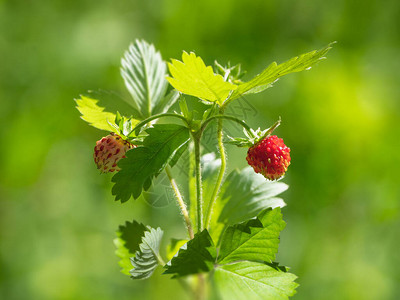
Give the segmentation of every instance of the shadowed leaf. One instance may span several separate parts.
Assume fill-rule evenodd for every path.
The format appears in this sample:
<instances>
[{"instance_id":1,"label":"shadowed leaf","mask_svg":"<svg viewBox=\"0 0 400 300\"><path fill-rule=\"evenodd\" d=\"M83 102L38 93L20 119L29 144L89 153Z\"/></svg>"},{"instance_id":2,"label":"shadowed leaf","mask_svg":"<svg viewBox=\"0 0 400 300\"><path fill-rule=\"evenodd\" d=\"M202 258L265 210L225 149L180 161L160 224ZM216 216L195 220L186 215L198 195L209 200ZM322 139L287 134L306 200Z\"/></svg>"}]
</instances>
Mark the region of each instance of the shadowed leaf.
<instances>
[{"instance_id":1,"label":"shadowed leaf","mask_svg":"<svg viewBox=\"0 0 400 300\"><path fill-rule=\"evenodd\" d=\"M159 174L172 159L176 162L177 158L176 153L182 154L181 147L184 147L189 140L189 133L188 128L173 124L157 124L152 128L147 129L148 136L144 139L143 146L138 147L130 150L126 153L126 158L122 159L117 165L122 169L112 177L112 181L115 183L112 189L112 193L116 196L116 200L121 200L121 202L127 202L132 195L136 199L140 196L143 190L149 188L153 178Z\"/></svg>"},{"instance_id":2,"label":"shadowed leaf","mask_svg":"<svg viewBox=\"0 0 400 300\"><path fill-rule=\"evenodd\" d=\"M199 233L197 233L193 239L189 241L183 246L181 248L176 256L165 266L166 270L163 274L173 274L173 278L175 278L197 273L208 272L212 270L215 262L216 254L216 249L210 236L206 229Z\"/></svg>"}]
</instances>

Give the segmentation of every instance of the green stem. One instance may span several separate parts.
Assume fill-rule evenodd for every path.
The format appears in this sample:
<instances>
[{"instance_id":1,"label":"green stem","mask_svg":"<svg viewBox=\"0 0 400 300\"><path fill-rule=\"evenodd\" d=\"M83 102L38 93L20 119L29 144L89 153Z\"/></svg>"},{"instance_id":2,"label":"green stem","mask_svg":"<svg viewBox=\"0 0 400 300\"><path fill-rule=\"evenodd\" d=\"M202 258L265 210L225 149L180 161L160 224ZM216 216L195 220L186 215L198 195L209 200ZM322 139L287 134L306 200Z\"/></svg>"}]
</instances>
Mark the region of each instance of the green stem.
<instances>
[{"instance_id":1,"label":"green stem","mask_svg":"<svg viewBox=\"0 0 400 300\"><path fill-rule=\"evenodd\" d=\"M206 282L204 274L200 273L199 275L198 273L198 283L196 297L195 299L198 300L205 300L206 298Z\"/></svg>"},{"instance_id":2,"label":"green stem","mask_svg":"<svg viewBox=\"0 0 400 300\"><path fill-rule=\"evenodd\" d=\"M223 118L219 118L218 121L217 136L218 134L218 146L220 154L221 162L221 164L217 180L208 206L207 209L205 228L209 228L211 221L212 211L214 206L221 187L223 179L226 169L226 154L225 149L223 143ZM220 112L223 113L223 111Z\"/></svg>"},{"instance_id":3,"label":"green stem","mask_svg":"<svg viewBox=\"0 0 400 300\"><path fill-rule=\"evenodd\" d=\"M155 255L159 265L164 266L166 264L162 258L159 254L153 252Z\"/></svg>"},{"instance_id":4,"label":"green stem","mask_svg":"<svg viewBox=\"0 0 400 300\"><path fill-rule=\"evenodd\" d=\"M235 117L221 114L211 117L204 122L201 127L201 131L203 132L206 127L209 123L211 121L215 119L225 119L233 121L237 123L247 130L249 133L251 128L243 121L236 118Z\"/></svg>"},{"instance_id":5,"label":"green stem","mask_svg":"<svg viewBox=\"0 0 400 300\"><path fill-rule=\"evenodd\" d=\"M139 123L129 132L128 136L142 127L153 120L163 117L174 117L182 119L186 124L188 124L187 119L183 116L178 114L172 113L161 113L163 114L158 114L150 117L144 120Z\"/></svg>"},{"instance_id":6,"label":"green stem","mask_svg":"<svg viewBox=\"0 0 400 300\"><path fill-rule=\"evenodd\" d=\"M195 167L196 163L195 162L195 158L193 146L193 143L190 144L189 155L189 192L190 206L189 213L191 220L196 220L197 205L196 200L196 184L195 171Z\"/></svg>"},{"instance_id":7,"label":"green stem","mask_svg":"<svg viewBox=\"0 0 400 300\"><path fill-rule=\"evenodd\" d=\"M203 230L203 209L202 188L201 163L200 160L200 138L199 134L196 136L194 135L195 159L195 167L196 187L197 209L197 227L199 233Z\"/></svg>"},{"instance_id":8,"label":"green stem","mask_svg":"<svg viewBox=\"0 0 400 300\"><path fill-rule=\"evenodd\" d=\"M180 209L185 221L190 239L193 239L194 235L192 226L188 211L185 203L178 187L172 175L171 170L169 166L168 165L165 169L167 175L169 179L171 185L173 189Z\"/></svg>"}]
</instances>

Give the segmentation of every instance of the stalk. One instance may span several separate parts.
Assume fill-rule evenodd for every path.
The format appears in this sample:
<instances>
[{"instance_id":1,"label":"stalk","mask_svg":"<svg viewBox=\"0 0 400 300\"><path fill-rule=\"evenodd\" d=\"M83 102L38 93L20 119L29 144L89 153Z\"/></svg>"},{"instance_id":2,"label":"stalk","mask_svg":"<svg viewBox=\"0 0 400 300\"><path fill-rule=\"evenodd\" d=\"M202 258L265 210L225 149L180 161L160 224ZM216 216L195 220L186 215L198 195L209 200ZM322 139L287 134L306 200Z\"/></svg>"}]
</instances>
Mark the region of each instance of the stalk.
<instances>
[{"instance_id":1,"label":"stalk","mask_svg":"<svg viewBox=\"0 0 400 300\"><path fill-rule=\"evenodd\" d=\"M218 121L217 135L218 137L218 146L220 154L221 161L221 165L216 183L214 188L213 193L208 206L207 209L205 228L209 228L211 221L212 211L214 206L221 187L223 179L226 169L226 155L225 148L223 144L223 118L219 118ZM220 111L221 115L224 111Z\"/></svg>"},{"instance_id":2,"label":"stalk","mask_svg":"<svg viewBox=\"0 0 400 300\"><path fill-rule=\"evenodd\" d=\"M187 124L187 119L183 116L178 114L172 113L161 113L163 114L158 114L150 117L144 120L139 123L129 132L127 136L138 130L145 125L150 122L156 119L163 117L174 117L178 118L182 120Z\"/></svg>"},{"instance_id":3,"label":"stalk","mask_svg":"<svg viewBox=\"0 0 400 300\"><path fill-rule=\"evenodd\" d=\"M240 125L248 132L252 131L251 130L251 128L243 121L236 118L235 117L221 114L211 117L204 122L201 127L201 131L204 131L207 126L212 120L219 119L225 119L233 121ZM222 113L221 110L220 113Z\"/></svg>"},{"instance_id":4,"label":"stalk","mask_svg":"<svg viewBox=\"0 0 400 300\"><path fill-rule=\"evenodd\" d=\"M206 285L206 280L204 274L200 273L199 275L198 273L198 284L196 294L196 300L205 300L206 298L206 289L205 291Z\"/></svg>"},{"instance_id":5,"label":"stalk","mask_svg":"<svg viewBox=\"0 0 400 300\"><path fill-rule=\"evenodd\" d=\"M195 158L195 167L196 187L197 209L197 229L199 233L203 230L203 209L202 188L201 163L200 162L200 137L196 136L194 136Z\"/></svg>"},{"instance_id":6,"label":"stalk","mask_svg":"<svg viewBox=\"0 0 400 300\"><path fill-rule=\"evenodd\" d=\"M169 166L168 165L165 169L167 175L169 179L171 185L173 189L180 209L185 221L190 239L193 239L194 235L190 217L185 203L178 187L173 177Z\"/></svg>"}]
</instances>

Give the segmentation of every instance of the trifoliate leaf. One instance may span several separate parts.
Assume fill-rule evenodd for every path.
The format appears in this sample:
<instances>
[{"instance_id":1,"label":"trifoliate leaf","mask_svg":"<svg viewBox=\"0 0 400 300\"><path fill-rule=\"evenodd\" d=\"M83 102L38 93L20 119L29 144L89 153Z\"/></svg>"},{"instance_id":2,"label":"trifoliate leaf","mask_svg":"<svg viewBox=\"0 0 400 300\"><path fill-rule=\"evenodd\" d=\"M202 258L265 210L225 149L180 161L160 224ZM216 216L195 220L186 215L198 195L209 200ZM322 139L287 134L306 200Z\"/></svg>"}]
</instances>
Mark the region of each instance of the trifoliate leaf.
<instances>
[{"instance_id":1,"label":"trifoliate leaf","mask_svg":"<svg viewBox=\"0 0 400 300\"><path fill-rule=\"evenodd\" d=\"M148 226L142 239L142 242L139 246L140 249L135 253L135 257L131 258L131 262L134 268L130 270L130 275L131 273L133 279L145 279L150 277L154 271L157 266L162 264L162 259L161 261L159 251L161 240L163 235L163 231L159 228L155 229Z\"/></svg>"},{"instance_id":2,"label":"trifoliate leaf","mask_svg":"<svg viewBox=\"0 0 400 300\"><path fill-rule=\"evenodd\" d=\"M252 93L257 93L262 91L272 86L273 83L283 76L290 73L303 71L304 70L308 70L316 63L321 60L325 58L324 55L330 50L333 43L332 43L327 46L319 50L315 50L295 57L279 65L275 62L271 63L263 72L259 74L251 80L238 85L238 87L233 93L228 101L230 101L239 97L242 95Z\"/></svg>"},{"instance_id":3,"label":"trifoliate leaf","mask_svg":"<svg viewBox=\"0 0 400 300\"><path fill-rule=\"evenodd\" d=\"M181 153L180 148L185 146L189 140L189 132L188 128L179 125L171 124L157 124L145 131L149 134L145 138L142 146L129 150L126 154L126 158L120 160L118 164L121 170L113 176L112 181L115 183L112 189L112 193L116 196L116 200L121 200L121 202L125 202L129 200L132 195L136 200L141 194L143 189L148 189L153 178L159 174L172 159L177 160L176 153Z\"/></svg>"},{"instance_id":4,"label":"trifoliate leaf","mask_svg":"<svg viewBox=\"0 0 400 300\"><path fill-rule=\"evenodd\" d=\"M77 104L77 108L81 114L81 118L90 124L90 125L99 129L117 133L118 135L118 126L115 122L116 116L114 113L104 111L105 108L101 107L97 105L98 100L90 98L85 96L81 96L81 98L75 100Z\"/></svg>"},{"instance_id":5,"label":"trifoliate leaf","mask_svg":"<svg viewBox=\"0 0 400 300\"><path fill-rule=\"evenodd\" d=\"M180 239L171 239L171 243L167 246L166 256L168 261L169 261L176 255L180 248L188 242L188 240Z\"/></svg>"},{"instance_id":6,"label":"trifoliate leaf","mask_svg":"<svg viewBox=\"0 0 400 300\"><path fill-rule=\"evenodd\" d=\"M153 45L150 45L144 41L135 40L135 43L130 45L129 49L121 60L121 74L125 82L126 86L132 97L129 103L139 112L141 120L149 117L157 112L164 112L169 108L172 98L165 98L165 94L167 89L168 84L165 79L166 73L166 65L159 52L156 51Z\"/></svg>"},{"instance_id":7,"label":"trifoliate leaf","mask_svg":"<svg viewBox=\"0 0 400 300\"><path fill-rule=\"evenodd\" d=\"M284 300L295 294L295 290L298 285L294 280L297 278L294 274L287 273L284 268L269 264L258 262L243 261L216 267L213 278L214 285L217 290L220 299L225 300L260 300L269 299Z\"/></svg>"},{"instance_id":8,"label":"trifoliate leaf","mask_svg":"<svg viewBox=\"0 0 400 300\"><path fill-rule=\"evenodd\" d=\"M163 274L173 274L173 278L176 278L192 274L207 272L211 271L213 269L216 257L216 249L212 240L207 230L205 228L202 232L195 234L194 238L181 247L177 255L165 266L166 270Z\"/></svg>"},{"instance_id":9,"label":"trifoliate leaf","mask_svg":"<svg viewBox=\"0 0 400 300\"><path fill-rule=\"evenodd\" d=\"M130 259L139 250L139 246L146 230L147 230L146 226L142 224L135 221L131 222L126 221L125 225L120 225L117 234L117 238L113 240L116 247L117 247L116 254L120 259L119 264L122 269L121 272L127 275L130 275L129 271L132 269L132 265Z\"/></svg>"},{"instance_id":10,"label":"trifoliate leaf","mask_svg":"<svg viewBox=\"0 0 400 300\"><path fill-rule=\"evenodd\" d=\"M280 208L273 209L269 208L262 211L255 219L251 219L245 222L229 226L224 233L222 237L221 246L217 261L220 264L224 264L243 260L258 261L273 262L278 249L280 232L284 229L285 223L282 219Z\"/></svg>"},{"instance_id":11,"label":"trifoliate leaf","mask_svg":"<svg viewBox=\"0 0 400 300\"><path fill-rule=\"evenodd\" d=\"M235 90L238 86L225 81L221 75L214 74L211 66L206 66L201 58L197 56L192 52L189 54L184 52L182 56L182 62L174 59L168 65L172 77L167 77L167 79L174 88L182 93L194 96L209 102L216 102L221 105L229 95L231 91Z\"/></svg>"}]
</instances>

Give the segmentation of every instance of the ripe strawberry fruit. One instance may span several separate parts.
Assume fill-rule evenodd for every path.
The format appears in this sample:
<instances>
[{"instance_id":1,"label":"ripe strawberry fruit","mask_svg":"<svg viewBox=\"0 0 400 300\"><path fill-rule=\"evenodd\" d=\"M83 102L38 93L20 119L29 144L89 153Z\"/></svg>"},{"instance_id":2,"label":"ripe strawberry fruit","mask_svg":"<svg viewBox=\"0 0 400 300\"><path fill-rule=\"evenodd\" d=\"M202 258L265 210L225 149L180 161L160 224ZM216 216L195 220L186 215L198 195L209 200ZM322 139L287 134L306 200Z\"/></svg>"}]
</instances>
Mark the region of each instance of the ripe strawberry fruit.
<instances>
[{"instance_id":1,"label":"ripe strawberry fruit","mask_svg":"<svg viewBox=\"0 0 400 300\"><path fill-rule=\"evenodd\" d=\"M120 159L125 158L125 153L130 149L136 147L136 146L123 139L118 135L114 133L107 136L96 142L96 146L94 148L94 160L96 164L98 169L103 173L118 171L121 169L116 165Z\"/></svg>"},{"instance_id":2,"label":"ripe strawberry fruit","mask_svg":"<svg viewBox=\"0 0 400 300\"><path fill-rule=\"evenodd\" d=\"M276 137L278 136L273 135L265 138L257 143L253 146L249 148L246 159L250 166L252 166L256 173L261 173L265 177L270 180L275 180L283 176L287 170L291 160L290 155L290 149L284 144L283 139Z\"/></svg>"}]
</instances>

